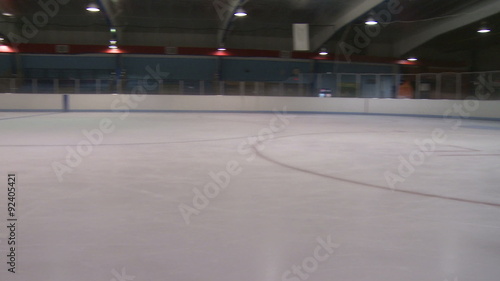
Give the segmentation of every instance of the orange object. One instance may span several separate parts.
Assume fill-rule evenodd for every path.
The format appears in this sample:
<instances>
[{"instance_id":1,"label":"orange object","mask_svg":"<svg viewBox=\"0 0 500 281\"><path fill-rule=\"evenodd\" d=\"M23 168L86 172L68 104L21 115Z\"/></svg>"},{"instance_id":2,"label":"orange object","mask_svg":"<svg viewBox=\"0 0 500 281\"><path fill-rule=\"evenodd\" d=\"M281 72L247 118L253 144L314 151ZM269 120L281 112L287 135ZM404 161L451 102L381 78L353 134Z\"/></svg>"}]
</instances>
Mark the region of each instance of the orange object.
<instances>
[{"instance_id":1,"label":"orange object","mask_svg":"<svg viewBox=\"0 0 500 281\"><path fill-rule=\"evenodd\" d=\"M405 81L400 85L398 93L398 98L406 98L410 99L414 98L414 90L412 86L409 81Z\"/></svg>"}]
</instances>

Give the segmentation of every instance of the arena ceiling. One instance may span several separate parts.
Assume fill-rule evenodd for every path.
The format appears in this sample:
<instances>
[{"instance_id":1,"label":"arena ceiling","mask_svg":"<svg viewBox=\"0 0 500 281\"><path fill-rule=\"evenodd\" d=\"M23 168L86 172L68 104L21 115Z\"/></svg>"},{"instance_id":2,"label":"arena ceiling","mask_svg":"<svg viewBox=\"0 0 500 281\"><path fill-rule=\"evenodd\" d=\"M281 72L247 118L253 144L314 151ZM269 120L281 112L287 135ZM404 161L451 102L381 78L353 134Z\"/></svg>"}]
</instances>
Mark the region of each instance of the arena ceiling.
<instances>
[{"instance_id":1,"label":"arena ceiling","mask_svg":"<svg viewBox=\"0 0 500 281\"><path fill-rule=\"evenodd\" d=\"M119 44L145 46L174 46L216 48L223 42L227 48L249 49L292 50L292 23L308 23L310 27L310 38L311 52L326 48L334 52L345 52L346 48L353 47L356 53L375 56L400 57L415 53L430 56L455 55L466 52L476 52L486 49L500 50L500 1L496 0L101 0L93 1L71 0L0 0L0 33L9 38L8 34L24 34L27 22L40 23L35 35L23 37L32 43L67 44L87 44L98 45L107 44L110 37L109 30L111 26L116 27ZM366 30L365 19L371 15L381 17L385 22ZM102 10L96 13L87 12L86 7L94 1ZM245 9L249 16L239 18L234 16L234 11L239 7ZM492 31L486 34L478 34L477 30L483 21ZM49 14L48 21L40 14L44 11ZM367 36L368 42L362 43L361 36Z\"/></svg>"}]
</instances>

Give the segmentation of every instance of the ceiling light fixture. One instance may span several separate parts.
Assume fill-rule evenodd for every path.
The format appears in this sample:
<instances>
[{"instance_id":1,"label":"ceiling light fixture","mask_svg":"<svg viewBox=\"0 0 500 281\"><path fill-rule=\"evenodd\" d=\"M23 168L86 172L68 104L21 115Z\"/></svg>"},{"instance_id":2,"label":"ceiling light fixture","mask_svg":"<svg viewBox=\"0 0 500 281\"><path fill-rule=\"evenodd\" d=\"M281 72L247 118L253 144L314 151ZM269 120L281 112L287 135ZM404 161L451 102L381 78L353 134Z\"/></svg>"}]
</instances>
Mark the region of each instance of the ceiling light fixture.
<instances>
[{"instance_id":1,"label":"ceiling light fixture","mask_svg":"<svg viewBox=\"0 0 500 281\"><path fill-rule=\"evenodd\" d=\"M328 52L326 48L321 48L320 53L319 51L319 55L324 56L328 55Z\"/></svg>"},{"instance_id":2,"label":"ceiling light fixture","mask_svg":"<svg viewBox=\"0 0 500 281\"><path fill-rule=\"evenodd\" d=\"M416 58L416 57L412 56L408 58L407 61L414 62L419 60Z\"/></svg>"},{"instance_id":3,"label":"ceiling light fixture","mask_svg":"<svg viewBox=\"0 0 500 281\"><path fill-rule=\"evenodd\" d=\"M115 33L117 31L116 28L110 28L110 31L111 33Z\"/></svg>"},{"instance_id":4,"label":"ceiling light fixture","mask_svg":"<svg viewBox=\"0 0 500 281\"><path fill-rule=\"evenodd\" d=\"M491 32L491 30L486 28L482 28L477 31L479 33L487 33Z\"/></svg>"},{"instance_id":5,"label":"ceiling light fixture","mask_svg":"<svg viewBox=\"0 0 500 281\"><path fill-rule=\"evenodd\" d=\"M368 25L375 25L379 23L372 17L374 16L370 16L366 19L365 24Z\"/></svg>"},{"instance_id":6,"label":"ceiling light fixture","mask_svg":"<svg viewBox=\"0 0 500 281\"><path fill-rule=\"evenodd\" d=\"M100 10L99 6L95 3L90 3L86 8L87 11L92 12L100 12Z\"/></svg>"},{"instance_id":7,"label":"ceiling light fixture","mask_svg":"<svg viewBox=\"0 0 500 281\"><path fill-rule=\"evenodd\" d=\"M2 12L2 15L8 17L13 17L14 15L12 13L6 12Z\"/></svg>"},{"instance_id":8,"label":"ceiling light fixture","mask_svg":"<svg viewBox=\"0 0 500 281\"><path fill-rule=\"evenodd\" d=\"M224 43L221 43L218 49L216 50L221 51L226 51L227 50Z\"/></svg>"},{"instance_id":9,"label":"ceiling light fixture","mask_svg":"<svg viewBox=\"0 0 500 281\"><path fill-rule=\"evenodd\" d=\"M119 48L115 45L109 45L109 49L116 49Z\"/></svg>"},{"instance_id":10,"label":"ceiling light fixture","mask_svg":"<svg viewBox=\"0 0 500 281\"><path fill-rule=\"evenodd\" d=\"M247 16L247 14L245 10L241 7L239 7L234 14L235 16L239 17L243 17Z\"/></svg>"},{"instance_id":11,"label":"ceiling light fixture","mask_svg":"<svg viewBox=\"0 0 500 281\"><path fill-rule=\"evenodd\" d=\"M109 44L110 42L110 45L116 45L117 44L117 40L110 40Z\"/></svg>"},{"instance_id":12,"label":"ceiling light fixture","mask_svg":"<svg viewBox=\"0 0 500 281\"><path fill-rule=\"evenodd\" d=\"M491 32L491 29L487 27L487 26L486 22L482 22L480 28L476 31L479 33L487 33Z\"/></svg>"}]
</instances>

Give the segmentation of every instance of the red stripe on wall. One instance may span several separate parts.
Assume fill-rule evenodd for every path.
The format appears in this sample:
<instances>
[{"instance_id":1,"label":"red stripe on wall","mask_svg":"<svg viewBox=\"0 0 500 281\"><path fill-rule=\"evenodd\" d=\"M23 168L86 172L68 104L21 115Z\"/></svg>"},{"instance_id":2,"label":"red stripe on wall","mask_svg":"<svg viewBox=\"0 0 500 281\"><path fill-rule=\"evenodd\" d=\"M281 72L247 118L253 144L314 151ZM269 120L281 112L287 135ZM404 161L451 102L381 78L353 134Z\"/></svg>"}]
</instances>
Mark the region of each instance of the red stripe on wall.
<instances>
[{"instance_id":1,"label":"red stripe on wall","mask_svg":"<svg viewBox=\"0 0 500 281\"><path fill-rule=\"evenodd\" d=\"M314 52L291 52L290 58L295 59L306 59L317 60L368 63L398 64L413 65L417 66L422 65L441 67L452 67L463 68L467 66L465 63L434 61L407 62L407 61L394 58L353 55L348 58L341 55L336 55L320 56ZM223 56L248 57L279 58L281 52L272 50L229 49L226 51L218 51L214 48L177 47L177 55L210 56ZM69 49L67 54L116 53L143 54L167 55L165 47L159 46L121 46L116 50L109 49L108 46L98 45L68 45ZM20 53L47 54L57 54L56 48L56 44L20 44L17 48ZM13 46L8 50L16 50Z\"/></svg>"}]
</instances>

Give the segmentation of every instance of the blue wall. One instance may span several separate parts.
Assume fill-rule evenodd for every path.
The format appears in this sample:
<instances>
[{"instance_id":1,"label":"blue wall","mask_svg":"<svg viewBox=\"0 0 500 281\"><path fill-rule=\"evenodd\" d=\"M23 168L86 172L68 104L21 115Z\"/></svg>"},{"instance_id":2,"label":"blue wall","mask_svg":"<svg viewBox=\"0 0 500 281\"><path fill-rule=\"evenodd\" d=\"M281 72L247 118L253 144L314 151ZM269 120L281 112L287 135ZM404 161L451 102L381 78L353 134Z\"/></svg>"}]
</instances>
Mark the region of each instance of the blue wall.
<instances>
[{"instance_id":1,"label":"blue wall","mask_svg":"<svg viewBox=\"0 0 500 281\"><path fill-rule=\"evenodd\" d=\"M11 75L12 74L13 58L14 60L13 54L0 54L0 77L7 77Z\"/></svg>"},{"instance_id":2,"label":"blue wall","mask_svg":"<svg viewBox=\"0 0 500 281\"><path fill-rule=\"evenodd\" d=\"M21 54L21 63L26 78L55 78L68 79L72 78L85 79L108 79L113 77L112 73L122 70L126 73L126 77L130 79L140 79L148 74L148 68L154 70L158 65L161 72L169 73L167 80L196 80L213 81L218 74L221 80L232 81L283 81L293 83L297 82L297 73L309 73L313 72L322 73L393 73L395 69L393 65L350 63L339 63L323 61L299 60L286 60L258 58L253 59L243 58L215 57L179 57L150 55L56 55L43 55ZM0 57L0 75L10 70L12 63L12 55L3 53Z\"/></svg>"},{"instance_id":3,"label":"blue wall","mask_svg":"<svg viewBox=\"0 0 500 281\"><path fill-rule=\"evenodd\" d=\"M23 68L67 69L115 69L116 59L114 56L89 56L67 55L21 55L22 64Z\"/></svg>"},{"instance_id":4,"label":"blue wall","mask_svg":"<svg viewBox=\"0 0 500 281\"><path fill-rule=\"evenodd\" d=\"M117 57L112 55L94 56L62 55L29 55L23 54L21 57L21 65L23 69L24 76L27 78L50 78L73 79L105 79L109 78L112 72L116 71L117 61Z\"/></svg>"},{"instance_id":5,"label":"blue wall","mask_svg":"<svg viewBox=\"0 0 500 281\"><path fill-rule=\"evenodd\" d=\"M294 69L301 73L309 73L312 71L311 66L311 62L307 61L302 62L296 61L272 61L263 59L259 60L231 59L222 59L222 71L221 79L231 81L286 81L294 76Z\"/></svg>"},{"instance_id":6,"label":"blue wall","mask_svg":"<svg viewBox=\"0 0 500 281\"><path fill-rule=\"evenodd\" d=\"M374 64L358 63L336 62L327 62L319 61L316 66L316 72L321 73L325 73L329 72L334 73L394 73L394 65Z\"/></svg>"},{"instance_id":7,"label":"blue wall","mask_svg":"<svg viewBox=\"0 0 500 281\"><path fill-rule=\"evenodd\" d=\"M123 66L127 73L127 77L133 79L141 79L148 74L147 68L154 69L159 66L160 71L170 73L166 79L181 80L213 80L217 71L217 58L192 58L152 57L140 57L124 56L122 60Z\"/></svg>"}]
</instances>

